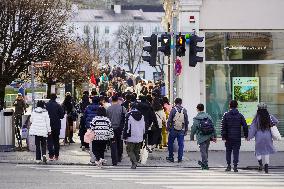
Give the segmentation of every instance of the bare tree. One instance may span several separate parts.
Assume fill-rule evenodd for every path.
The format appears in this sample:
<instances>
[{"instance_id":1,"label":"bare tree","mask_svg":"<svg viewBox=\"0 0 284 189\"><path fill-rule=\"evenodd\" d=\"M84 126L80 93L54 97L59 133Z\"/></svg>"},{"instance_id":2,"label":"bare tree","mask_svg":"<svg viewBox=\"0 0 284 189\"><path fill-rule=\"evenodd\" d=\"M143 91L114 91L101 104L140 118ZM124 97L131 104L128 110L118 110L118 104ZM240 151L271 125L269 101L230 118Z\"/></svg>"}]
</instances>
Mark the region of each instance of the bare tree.
<instances>
[{"instance_id":1,"label":"bare tree","mask_svg":"<svg viewBox=\"0 0 284 189\"><path fill-rule=\"evenodd\" d=\"M115 53L113 54L116 56L118 55L124 57L122 58L127 61L124 63L126 63L128 67L130 73L134 73L137 71L139 64L141 64L142 60L143 48L143 40L141 40L141 37L143 32L141 27L140 26L133 23L134 24L128 25L121 25L119 29L116 33L116 35L118 43L122 43L121 44L116 46L119 48L117 48ZM117 57L113 58L117 63Z\"/></svg>"},{"instance_id":2,"label":"bare tree","mask_svg":"<svg viewBox=\"0 0 284 189\"><path fill-rule=\"evenodd\" d=\"M9 84L18 77L20 73L26 70L32 61L38 61L45 60L54 52L52 46L56 45L61 37L65 35L64 27L67 19L67 12L62 8L60 0L1 0L0 7L0 106L3 106L5 93L5 86Z\"/></svg>"},{"instance_id":3,"label":"bare tree","mask_svg":"<svg viewBox=\"0 0 284 189\"><path fill-rule=\"evenodd\" d=\"M74 80L75 85L79 86L81 84L89 80L90 73L90 69L93 61L93 57L88 50L82 45L76 42L72 41L65 41L61 42L54 56L50 57L51 62L49 66L41 69L40 77L41 81L48 84L48 90L47 95L49 98L51 87L51 85L57 82L63 83L70 82Z\"/></svg>"}]
</instances>

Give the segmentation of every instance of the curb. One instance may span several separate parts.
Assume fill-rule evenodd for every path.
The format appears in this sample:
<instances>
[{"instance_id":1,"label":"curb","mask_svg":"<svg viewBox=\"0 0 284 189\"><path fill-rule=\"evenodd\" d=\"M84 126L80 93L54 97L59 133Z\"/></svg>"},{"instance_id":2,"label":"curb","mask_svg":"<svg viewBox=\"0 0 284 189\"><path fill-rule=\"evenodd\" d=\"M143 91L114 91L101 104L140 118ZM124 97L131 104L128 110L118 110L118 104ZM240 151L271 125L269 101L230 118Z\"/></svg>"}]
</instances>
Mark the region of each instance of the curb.
<instances>
[{"instance_id":1,"label":"curb","mask_svg":"<svg viewBox=\"0 0 284 189\"><path fill-rule=\"evenodd\" d=\"M8 161L3 160L5 161L0 161L0 164L5 164L24 165L41 165L46 166L44 165L51 166L57 165L68 166L83 166L90 167L95 166L91 164L77 163L66 163L62 162L56 163L47 163L47 164L32 162L27 162L11 161L6 160ZM200 167L198 166L189 166L175 165L169 166L171 165L163 165L165 166L159 165L140 165L137 167L156 168L168 168L173 167L171 168L190 169L200 169ZM246 167L238 167L238 169L247 170L256 170L259 168L256 166L248 166ZM280 169L284 169L284 166L269 166L269 169L276 169L274 170ZM129 167L131 166L130 164L128 165L109 166L108 165L105 167ZM209 167L212 169L227 168L224 166L211 166L213 167Z\"/></svg>"}]
</instances>

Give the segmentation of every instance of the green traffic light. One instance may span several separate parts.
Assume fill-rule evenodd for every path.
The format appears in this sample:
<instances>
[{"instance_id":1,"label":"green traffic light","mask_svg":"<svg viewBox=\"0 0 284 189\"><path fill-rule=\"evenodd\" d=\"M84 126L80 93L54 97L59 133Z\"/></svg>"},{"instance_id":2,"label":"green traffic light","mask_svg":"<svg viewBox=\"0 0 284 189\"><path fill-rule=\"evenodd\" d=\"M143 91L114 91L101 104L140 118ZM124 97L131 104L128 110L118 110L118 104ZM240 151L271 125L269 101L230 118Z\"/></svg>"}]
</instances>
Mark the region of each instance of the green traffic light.
<instances>
[{"instance_id":1,"label":"green traffic light","mask_svg":"<svg viewBox=\"0 0 284 189\"><path fill-rule=\"evenodd\" d=\"M185 36L185 39L190 39L191 35L192 34L187 33Z\"/></svg>"}]
</instances>

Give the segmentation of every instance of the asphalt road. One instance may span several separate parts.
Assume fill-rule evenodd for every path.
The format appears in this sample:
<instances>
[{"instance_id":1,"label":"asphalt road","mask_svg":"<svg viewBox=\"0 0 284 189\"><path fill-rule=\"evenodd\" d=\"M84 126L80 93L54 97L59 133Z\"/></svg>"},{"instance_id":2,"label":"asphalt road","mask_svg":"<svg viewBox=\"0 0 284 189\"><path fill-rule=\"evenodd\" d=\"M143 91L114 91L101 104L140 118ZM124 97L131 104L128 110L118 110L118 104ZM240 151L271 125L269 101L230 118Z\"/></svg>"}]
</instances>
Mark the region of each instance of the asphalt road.
<instances>
[{"instance_id":1,"label":"asphalt road","mask_svg":"<svg viewBox=\"0 0 284 189\"><path fill-rule=\"evenodd\" d=\"M262 189L266 188L273 189L280 189L284 188L284 169L271 169L269 174L260 173L255 170L241 170L237 173L231 172L226 174L223 168L217 168L206 171L202 171L198 169L175 168L169 167L139 167L135 170L132 170L128 167L106 167L100 168L92 166L77 166L55 165L33 165L29 164L25 165L7 164L0 164L0 189L60 189L133 189L186 189L188 188L193 189L208 188L212 189L229 188L235 189L236 188L246 189L255 188Z\"/></svg>"}]
</instances>

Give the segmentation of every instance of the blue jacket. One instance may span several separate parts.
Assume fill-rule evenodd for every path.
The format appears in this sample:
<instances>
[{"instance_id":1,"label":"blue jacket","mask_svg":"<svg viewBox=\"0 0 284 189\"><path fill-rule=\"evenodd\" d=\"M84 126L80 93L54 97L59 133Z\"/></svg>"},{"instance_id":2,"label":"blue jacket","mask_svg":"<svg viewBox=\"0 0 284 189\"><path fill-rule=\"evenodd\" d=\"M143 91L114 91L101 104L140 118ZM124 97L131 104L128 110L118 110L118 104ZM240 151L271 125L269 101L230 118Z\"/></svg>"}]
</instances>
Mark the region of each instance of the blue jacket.
<instances>
[{"instance_id":1,"label":"blue jacket","mask_svg":"<svg viewBox=\"0 0 284 189\"><path fill-rule=\"evenodd\" d=\"M65 118L64 117L64 111L62 107L54 100L50 100L46 105L46 109L48 112L50 119L50 125L52 130L59 129L60 131L61 127L61 119Z\"/></svg>"},{"instance_id":2,"label":"blue jacket","mask_svg":"<svg viewBox=\"0 0 284 189\"><path fill-rule=\"evenodd\" d=\"M85 111L84 115L86 122L85 124L86 128L90 128L90 123L97 114L97 111L100 106L99 105L99 104L92 103L91 105L90 103L89 107L88 105Z\"/></svg>"},{"instance_id":3,"label":"blue jacket","mask_svg":"<svg viewBox=\"0 0 284 189\"><path fill-rule=\"evenodd\" d=\"M249 137L248 136L248 127L245 119L243 115L236 109L231 109L230 111L226 112L223 116L222 122L221 125L221 131L222 139L227 141L226 142L238 143L241 144L241 139L242 135L241 131L243 126L243 130L245 138Z\"/></svg>"},{"instance_id":4,"label":"blue jacket","mask_svg":"<svg viewBox=\"0 0 284 189\"><path fill-rule=\"evenodd\" d=\"M170 113L169 116L167 123L167 130L171 132L174 131L174 122L173 120L175 116L176 112L176 107L179 112L183 109L184 119L184 127L182 131L186 134L188 130L188 123L189 125L187 110L180 105L176 105L176 106L172 108Z\"/></svg>"}]
</instances>

